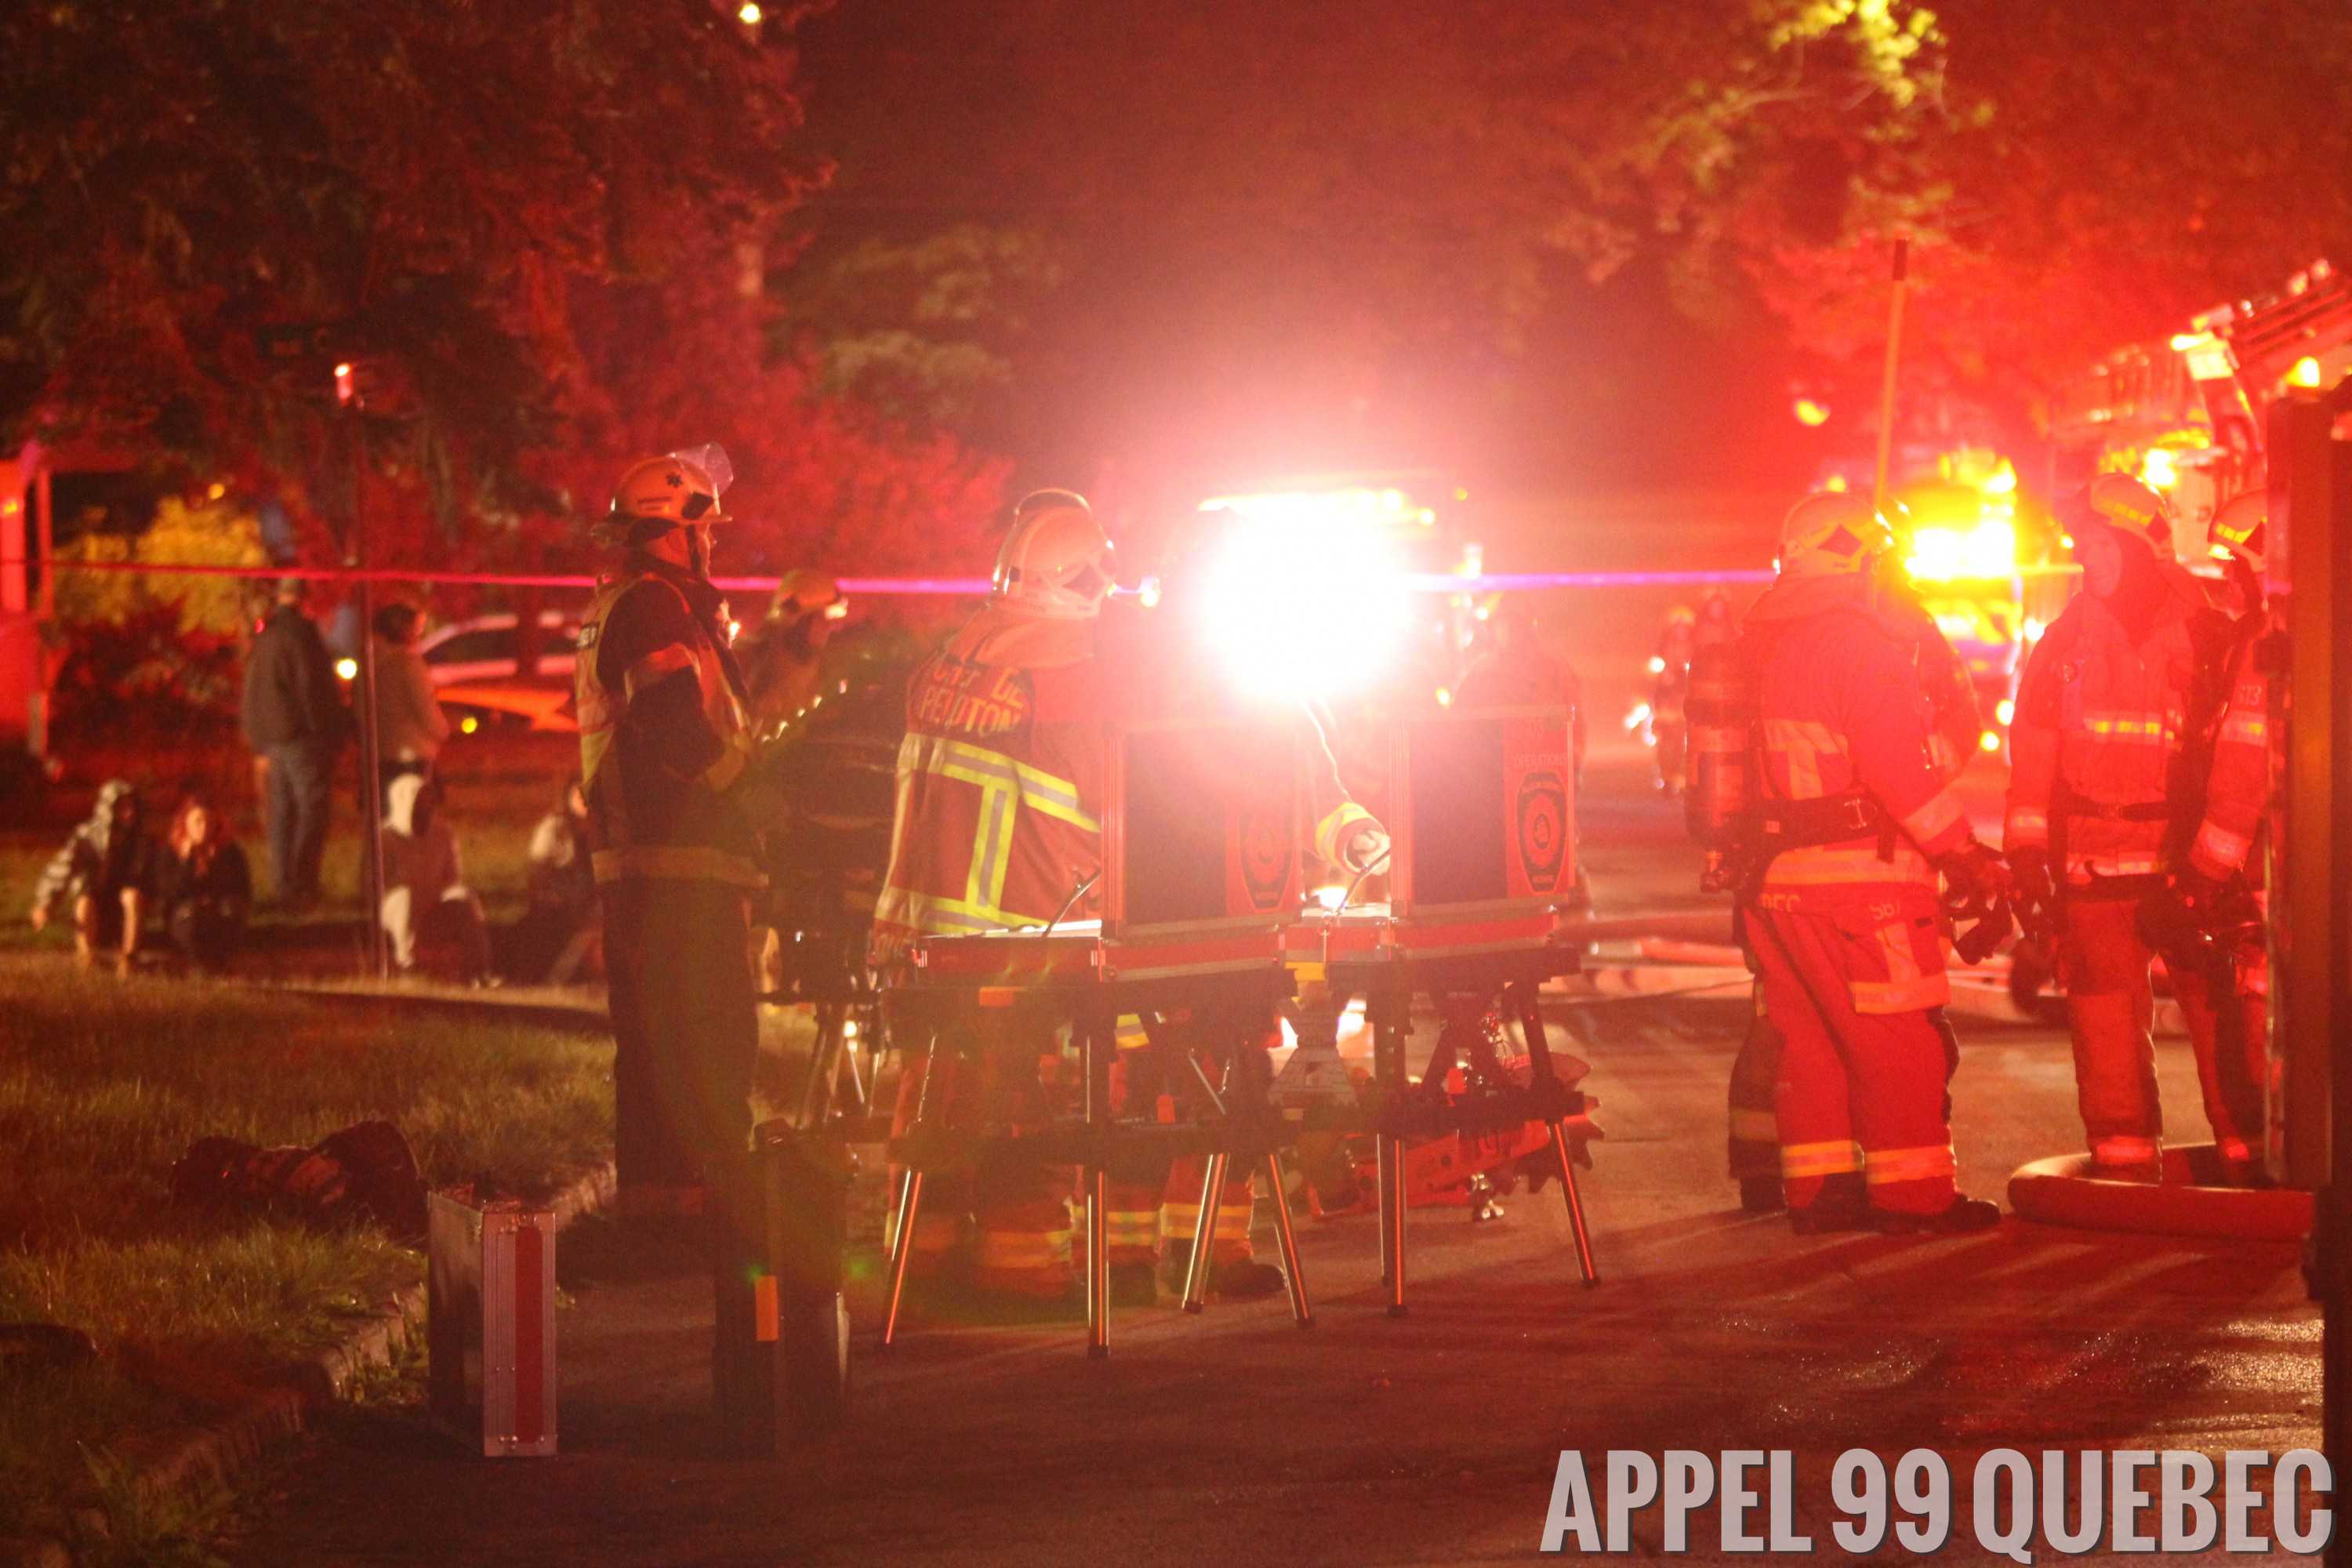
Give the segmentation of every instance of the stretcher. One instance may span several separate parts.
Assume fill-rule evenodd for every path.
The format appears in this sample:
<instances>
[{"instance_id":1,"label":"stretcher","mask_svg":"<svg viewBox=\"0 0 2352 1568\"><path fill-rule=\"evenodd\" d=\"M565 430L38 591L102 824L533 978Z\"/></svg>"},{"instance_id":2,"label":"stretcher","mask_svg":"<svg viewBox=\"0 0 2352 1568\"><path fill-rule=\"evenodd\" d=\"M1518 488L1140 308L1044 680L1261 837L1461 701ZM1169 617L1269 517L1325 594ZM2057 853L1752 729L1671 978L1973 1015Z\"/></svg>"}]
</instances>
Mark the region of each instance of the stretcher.
<instances>
[{"instance_id":1,"label":"stretcher","mask_svg":"<svg viewBox=\"0 0 2352 1568\"><path fill-rule=\"evenodd\" d=\"M1566 709L1511 709L1398 725L1385 780L1391 840L1387 901L1310 911L1302 884L1303 767L1265 764L1301 754L1289 727L1182 723L1121 727L1108 738L1101 919L920 941L893 984L898 997L936 1007L1039 1010L1068 1023L1083 1060L1084 1115L1018 1136L1024 1155L1084 1170L1088 1354L1108 1354L1108 1170L1128 1150L1202 1156L1207 1167L1183 1304L1197 1312L1205 1298L1217 1203L1234 1159L1267 1170L1295 1321L1314 1321L1277 1157L1305 1132L1371 1133L1379 1150L1383 1271L1390 1313L1405 1311L1404 1141L1542 1122L1558 1160L1581 1277L1598 1282L1568 1125L1585 1115L1587 1099L1557 1077L1536 994L1542 981L1577 969L1585 940L1560 914L1574 880L1570 721ZM1301 1047L1278 1082L1199 1086L1212 1115L1188 1124L1113 1122L1109 1088L1118 1017L1192 1012L1226 1017L1281 1008L1301 1030ZM1414 996L1506 1007L1528 1039L1528 1079L1465 1098L1441 1093L1461 1043L1445 1033L1419 1091L1407 1074L1405 1046ZM893 1152L908 1169L898 1194L882 1342L896 1337L925 1173L972 1156L972 1141L931 1126L920 1110ZM1376 1105L1334 1089L1336 1012L1353 994L1365 996L1375 1041Z\"/></svg>"}]
</instances>

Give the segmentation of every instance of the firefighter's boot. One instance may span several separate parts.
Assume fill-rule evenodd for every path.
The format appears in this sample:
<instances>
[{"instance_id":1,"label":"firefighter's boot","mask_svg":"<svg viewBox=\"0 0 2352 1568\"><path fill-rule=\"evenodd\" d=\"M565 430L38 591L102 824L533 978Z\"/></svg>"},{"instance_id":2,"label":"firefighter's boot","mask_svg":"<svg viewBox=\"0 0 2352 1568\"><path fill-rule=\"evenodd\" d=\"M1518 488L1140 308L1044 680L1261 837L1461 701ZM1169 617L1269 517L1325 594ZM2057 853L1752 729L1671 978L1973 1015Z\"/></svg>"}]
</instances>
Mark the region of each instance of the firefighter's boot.
<instances>
[{"instance_id":1,"label":"firefighter's boot","mask_svg":"<svg viewBox=\"0 0 2352 1568\"><path fill-rule=\"evenodd\" d=\"M1793 1233L1803 1236L1871 1229L1873 1221L1860 1172L1835 1173L1823 1178L1818 1195L1811 1203L1787 1210Z\"/></svg>"},{"instance_id":2,"label":"firefighter's boot","mask_svg":"<svg viewBox=\"0 0 2352 1568\"><path fill-rule=\"evenodd\" d=\"M1887 1235L1955 1235L1980 1233L1999 1226L2002 1214L1996 1203L1957 1194L1953 1203L1941 1212L1926 1215L1891 1211L1878 1211L1874 1216L1877 1229Z\"/></svg>"}]
</instances>

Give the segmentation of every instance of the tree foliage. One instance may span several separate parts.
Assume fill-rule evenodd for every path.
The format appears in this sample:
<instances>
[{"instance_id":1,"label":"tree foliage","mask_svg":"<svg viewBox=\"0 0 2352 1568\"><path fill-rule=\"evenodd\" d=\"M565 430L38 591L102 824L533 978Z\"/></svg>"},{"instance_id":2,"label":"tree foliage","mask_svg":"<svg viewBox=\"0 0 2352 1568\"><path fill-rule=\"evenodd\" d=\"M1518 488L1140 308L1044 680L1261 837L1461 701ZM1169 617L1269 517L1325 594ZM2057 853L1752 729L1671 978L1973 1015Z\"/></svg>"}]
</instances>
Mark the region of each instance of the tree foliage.
<instances>
[{"instance_id":1,"label":"tree foliage","mask_svg":"<svg viewBox=\"0 0 2352 1568\"><path fill-rule=\"evenodd\" d=\"M0 439L90 432L148 454L232 467L249 486L284 490L310 521L337 531L352 510L353 437L370 456L366 506L379 556L462 535L486 558L512 558L555 536L553 513L600 502L612 468L640 447L675 445L724 416L760 422L760 437L827 479L846 505L877 490L908 497L887 527L966 500L973 466L814 399L797 366L769 363L757 280L778 222L824 169L804 146L785 16L751 30L710 0L478 0L401 5L340 0L46 0L0 12ZM660 341L629 342L635 300L666 293L718 302L713 319L674 310ZM338 414L330 366L355 363L366 412ZM288 364L264 353L318 328Z\"/></svg>"},{"instance_id":2,"label":"tree foliage","mask_svg":"<svg viewBox=\"0 0 2352 1568\"><path fill-rule=\"evenodd\" d=\"M2324 250L2344 251L2352 154L2352 14L2336 0L2152 0L2126 8L2005 0L1685 0L1665 5L1322 0L1273 8L1223 0L1184 6L1005 0L835 12L808 28L817 123L842 176L816 203L819 259L879 234L910 252L924 235L976 221L1041 237L1066 279L1009 358L1013 380L1081 449L1189 431L1305 445L1338 432L1460 438L1500 416L1533 442L1548 415L1596 417L1590 353L1607 350L1632 278L1730 347L1716 366L1794 343L1815 369L1867 379L1884 338L1887 252L1898 235L1913 238L1913 335L1906 361L1937 384L2030 389L2220 299L2270 287ZM1599 370L1598 381L1641 384L1638 346ZM1622 426L1661 424L1654 408L1620 416Z\"/></svg>"}]
</instances>

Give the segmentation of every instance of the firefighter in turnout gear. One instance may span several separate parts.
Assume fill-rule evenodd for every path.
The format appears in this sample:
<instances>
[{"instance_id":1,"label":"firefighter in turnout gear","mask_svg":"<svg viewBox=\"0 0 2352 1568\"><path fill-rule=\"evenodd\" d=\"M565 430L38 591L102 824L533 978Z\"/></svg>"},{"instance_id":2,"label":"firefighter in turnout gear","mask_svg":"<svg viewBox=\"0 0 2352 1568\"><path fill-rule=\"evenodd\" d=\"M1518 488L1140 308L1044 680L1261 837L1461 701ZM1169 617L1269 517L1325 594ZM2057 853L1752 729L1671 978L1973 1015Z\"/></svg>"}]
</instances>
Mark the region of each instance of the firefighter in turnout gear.
<instances>
[{"instance_id":1,"label":"firefighter in turnout gear","mask_svg":"<svg viewBox=\"0 0 2352 1568\"><path fill-rule=\"evenodd\" d=\"M2225 503L2209 527L2209 549L2226 564L2240 610L2217 660L2220 700L2212 725L2202 813L2184 866L2176 868L2169 898L2179 929L2196 932L2189 951L2201 953L2215 989L2215 1072L2204 1084L2209 1119L2218 1130L2226 1116L2240 1136L2218 1146L2225 1173L2231 1180L2253 1180L2263 1159L2267 1105L2274 1089L2267 1048L2269 983L2264 928L2268 910L2265 868L2258 850L2271 809L2273 683L2266 637L2272 627L2263 588L2267 544L2267 497L2257 490Z\"/></svg>"},{"instance_id":2,"label":"firefighter in turnout gear","mask_svg":"<svg viewBox=\"0 0 2352 1568\"><path fill-rule=\"evenodd\" d=\"M824 651L835 627L848 615L849 605L835 579L826 573L797 568L781 577L761 624L746 637L738 653L746 678L754 726L765 735L805 712L820 691Z\"/></svg>"},{"instance_id":3,"label":"firefighter in turnout gear","mask_svg":"<svg viewBox=\"0 0 2352 1568\"><path fill-rule=\"evenodd\" d=\"M1163 717L1189 671L1145 639L1124 639L1103 624L1102 606L1114 581L1110 542L1079 496L1046 489L1020 501L999 553L991 601L919 668L910 681L889 866L876 910L875 958L887 967L919 937L976 934L1096 916L1106 727L1114 717ZM1050 1300L1065 1299L1074 1281L1067 1172L1042 1165L990 1162L969 1202L978 1222L972 1282L985 1290ZM1113 1299L1128 1303L1154 1295L1161 1183L1119 1183L1110 1193ZM1045 1049L1035 1022L1011 1023L1003 1009L985 1020L978 1047L982 1116L999 1125L1021 1119L1034 1065ZM910 1272L938 1277L959 1241L957 1206L944 1184L926 1182L923 1215L912 1234ZM900 1130L948 1102L974 1103L958 1083L974 1063L910 1060L901 1081ZM1321 818L1329 857L1360 869L1386 849L1385 835L1362 809L1340 801ZM1219 1289L1281 1289L1278 1269L1256 1279L1227 1265ZM1246 1203L1236 1171L1226 1203ZM1197 1204L1201 1176L1193 1172L1189 1201Z\"/></svg>"},{"instance_id":4,"label":"firefighter in turnout gear","mask_svg":"<svg viewBox=\"0 0 2352 1568\"><path fill-rule=\"evenodd\" d=\"M1954 898L1999 897L2007 880L1995 855L1973 838L1958 798L1930 757L1933 712L1921 683L1919 619L1879 581L1894 539L1866 499L1828 492L1801 500L1783 523L1779 580L1748 614L1736 657L1753 675L1752 723L1739 726L1736 692L1711 716L1710 768L1725 760L1723 730L1739 728L1752 737L1693 825L1729 837L1707 818L1728 807L1734 784L1748 804L1742 922L1759 970L1769 1023L1782 1039L1774 1111L1782 1182L1792 1224L1800 1233L1871 1227L1897 1232L1976 1231L1998 1224L1998 1207L1957 1192L1947 1089L1958 1052L1948 1024L1937 875L1940 870Z\"/></svg>"},{"instance_id":5,"label":"firefighter in turnout gear","mask_svg":"<svg viewBox=\"0 0 2352 1568\"><path fill-rule=\"evenodd\" d=\"M1732 638L1703 638L1691 666L1689 706L1693 771L1685 814L1693 837L1711 850L1707 890L1724 890L1738 881L1742 818L1752 805L1747 763L1754 699L1741 650ZM1929 718L1928 753L1933 771L1945 785L1956 781L1978 751L1983 731L1978 699L1967 663L1905 582L1882 570L1878 578L1875 613L1889 634L1906 645ZM1727 1157L1731 1176L1740 1184L1743 1209L1769 1213L1783 1207L1776 1105L1781 1039L1770 1018L1760 982L1755 989L1750 1026L1733 1066L1729 1087ZM1708 626L1718 592L1701 614L1702 633Z\"/></svg>"},{"instance_id":6,"label":"firefighter in turnout gear","mask_svg":"<svg viewBox=\"0 0 2352 1568\"><path fill-rule=\"evenodd\" d=\"M719 1163L747 1146L757 1027L748 948L748 899L761 884L744 683L729 648L727 608L709 576L712 535L728 472L723 453L714 448L635 462L623 475L593 537L624 552L617 571L604 579L582 623L575 679L588 845L602 902L615 1052L615 1147L623 1210L698 1213Z\"/></svg>"},{"instance_id":7,"label":"firefighter in turnout gear","mask_svg":"<svg viewBox=\"0 0 2352 1568\"><path fill-rule=\"evenodd\" d=\"M2067 989L2080 1108L2096 1173L2112 1179L2160 1181L2162 1126L2154 1072L2148 912L2160 916L2170 874L2200 869L2189 840L2206 816L2207 765L2201 737L2219 705L2214 689L2231 640L2228 618L2210 604L2205 588L2173 560L2170 515L2161 497L2128 476L2109 473L2092 481L2066 518L2084 571L2084 589L2056 619L2030 657L2019 690L2006 827L2006 847L2024 897L2056 918L2059 973ZM2196 962L2167 963L2192 1038L2208 1111L2224 1163L2242 1173L2260 1135L2260 1079L2248 1083L2243 1049L2219 1047L2214 979ZM2236 822L2256 814L2224 804L2221 823L2203 839L2204 865L2221 870ZM2250 714L2235 740L2262 739Z\"/></svg>"}]
</instances>

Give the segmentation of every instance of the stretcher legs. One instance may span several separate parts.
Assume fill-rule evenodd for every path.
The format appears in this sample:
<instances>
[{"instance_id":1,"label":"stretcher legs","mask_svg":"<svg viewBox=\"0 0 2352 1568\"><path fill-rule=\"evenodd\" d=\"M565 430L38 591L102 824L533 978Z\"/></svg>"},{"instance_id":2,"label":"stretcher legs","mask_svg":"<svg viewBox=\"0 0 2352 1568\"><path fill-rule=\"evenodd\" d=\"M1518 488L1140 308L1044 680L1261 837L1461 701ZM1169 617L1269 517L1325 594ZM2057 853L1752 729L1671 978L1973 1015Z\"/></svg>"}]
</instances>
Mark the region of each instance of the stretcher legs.
<instances>
[{"instance_id":1,"label":"stretcher legs","mask_svg":"<svg viewBox=\"0 0 2352 1568\"><path fill-rule=\"evenodd\" d=\"M1182 1302L1184 1311L1197 1314L1203 1310L1214 1244L1214 1231L1225 1183L1228 1155L1221 1152L1207 1156L1200 1205L1187 1270Z\"/></svg>"},{"instance_id":2,"label":"stretcher legs","mask_svg":"<svg viewBox=\"0 0 2352 1568\"><path fill-rule=\"evenodd\" d=\"M1278 1153L1268 1152L1265 1167L1274 1200L1278 1240L1295 1321L1301 1330L1313 1327L1314 1320L1297 1249L1295 1228Z\"/></svg>"},{"instance_id":3,"label":"stretcher legs","mask_svg":"<svg viewBox=\"0 0 2352 1568\"><path fill-rule=\"evenodd\" d=\"M887 1293L880 1347L887 1351L894 1343L919 1212L924 1173L910 1164L904 1173L897 1209L897 1227L892 1242ZM914 1114L908 1124L910 1131L920 1128L932 1092L935 1068L943 1069L945 1065L939 1041L933 1041L931 1057L925 1058ZM913 1058L906 1058L905 1070L917 1070Z\"/></svg>"},{"instance_id":4,"label":"stretcher legs","mask_svg":"<svg viewBox=\"0 0 2352 1568\"><path fill-rule=\"evenodd\" d=\"M1107 1170L1098 1163L1086 1170L1087 1289L1089 1359L1101 1359L1109 1354L1108 1190ZM1115 1017L1091 1010L1080 1016L1082 1065L1086 1088L1085 1119L1089 1131L1106 1128L1110 1119L1110 1070L1115 1054Z\"/></svg>"},{"instance_id":5,"label":"stretcher legs","mask_svg":"<svg viewBox=\"0 0 2352 1568\"><path fill-rule=\"evenodd\" d=\"M912 1239L919 1216L923 1172L910 1167L903 1173L892 1247L887 1303L880 1343L886 1350L894 1343L907 1274L912 1253Z\"/></svg>"},{"instance_id":6,"label":"stretcher legs","mask_svg":"<svg viewBox=\"0 0 2352 1568\"><path fill-rule=\"evenodd\" d=\"M1554 1118L1549 1123L1552 1148L1559 1163L1563 1194L1582 1281L1589 1289L1599 1283L1585 1213L1577 1182L1571 1147L1563 1119ZM1522 984L1511 986L1509 995L1517 1013L1529 1051L1531 1070L1538 1084L1550 1084L1557 1080L1538 999L1531 987Z\"/></svg>"},{"instance_id":7,"label":"stretcher legs","mask_svg":"<svg viewBox=\"0 0 2352 1568\"><path fill-rule=\"evenodd\" d=\"M1376 1138L1376 1183L1380 1196L1382 1277L1386 1288L1388 1316L1405 1316L1405 1198L1403 1180L1403 1146L1400 1137L1380 1133ZM1406 1086L1405 1037L1410 1026L1411 994L1370 999L1370 1012L1373 1028L1375 1077L1394 1100L1402 1100Z\"/></svg>"}]
</instances>

